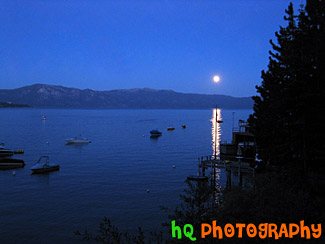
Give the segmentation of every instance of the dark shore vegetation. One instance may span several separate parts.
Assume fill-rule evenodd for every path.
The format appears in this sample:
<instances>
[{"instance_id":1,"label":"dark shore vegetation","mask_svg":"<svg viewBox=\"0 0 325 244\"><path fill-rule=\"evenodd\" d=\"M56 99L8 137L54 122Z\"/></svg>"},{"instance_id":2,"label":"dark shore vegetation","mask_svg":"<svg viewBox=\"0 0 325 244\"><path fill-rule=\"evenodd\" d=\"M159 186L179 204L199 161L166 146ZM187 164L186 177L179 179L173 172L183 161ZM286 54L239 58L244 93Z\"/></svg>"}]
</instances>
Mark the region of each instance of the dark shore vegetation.
<instances>
[{"instance_id":1,"label":"dark shore vegetation","mask_svg":"<svg viewBox=\"0 0 325 244\"><path fill-rule=\"evenodd\" d=\"M277 42L271 41L272 49L268 69L262 72L262 84L256 88L260 96L255 96L254 113L250 116L249 121L255 135L260 158L264 162L265 168L254 177L254 187L248 188L233 188L223 190L221 196L214 198L215 190L210 188L207 184L188 183L188 187L181 196L182 202L171 214L159 233L144 234L140 228L138 236L131 237L118 231L106 218L101 224L98 234L77 233L87 240L93 240L103 243L193 243L189 239L185 238L179 240L171 238L170 220L176 220L177 225L193 224L194 230L193 236L197 237L197 243L325 243L324 233L319 239L306 240L300 237L273 239L250 238L244 234L242 239L234 238L225 238L220 240L210 237L201 240L201 224L217 220L219 226L223 226L227 223L253 223L257 225L261 223L298 223L303 219L306 225L315 224L323 224L325 217L325 157L325 143L324 131L322 127L325 107L323 101L325 97L325 2L321 0L307 0L305 7L301 6L298 15L294 13L292 3L286 11L287 27L282 27L276 34Z\"/></svg>"},{"instance_id":2,"label":"dark shore vegetation","mask_svg":"<svg viewBox=\"0 0 325 244\"><path fill-rule=\"evenodd\" d=\"M323 223L325 218L324 211L324 201L325 183L319 184L319 178L307 181L303 178L292 174L290 169L284 169L280 172L264 172L256 176L254 188L233 188L223 191L222 196L215 201L214 192L207 183L203 183L197 184L188 182L188 188L180 195L182 202L169 216L168 220L163 224L160 232L145 233L139 228L138 235L132 235L119 231L117 227L113 226L107 218L104 218L97 233L77 232L84 240L93 241L100 243L125 244L130 243L163 243L167 244L180 243L192 243L188 238L176 239L171 238L171 221L175 220L177 225L182 227L186 224L192 224L194 231L193 236L198 239L193 243L213 243L218 242L227 243L324 243L325 239L322 234L321 238L317 239L303 239L299 236L290 239L286 238L280 238L276 240L273 238L267 238L262 240L258 237L254 238L250 238L243 231L243 238L239 239L237 237L229 238L217 239L210 235L204 239L200 238L201 234L201 223L212 223L215 219L218 225L223 226L228 223L235 225L237 223L252 223L257 226L261 223L274 223L279 226L283 223L298 223L303 219L306 225Z\"/></svg>"},{"instance_id":3,"label":"dark shore vegetation","mask_svg":"<svg viewBox=\"0 0 325 244\"><path fill-rule=\"evenodd\" d=\"M29 105L23 104L16 104L9 102L0 102L0 108L15 108L26 107L30 107Z\"/></svg>"}]
</instances>

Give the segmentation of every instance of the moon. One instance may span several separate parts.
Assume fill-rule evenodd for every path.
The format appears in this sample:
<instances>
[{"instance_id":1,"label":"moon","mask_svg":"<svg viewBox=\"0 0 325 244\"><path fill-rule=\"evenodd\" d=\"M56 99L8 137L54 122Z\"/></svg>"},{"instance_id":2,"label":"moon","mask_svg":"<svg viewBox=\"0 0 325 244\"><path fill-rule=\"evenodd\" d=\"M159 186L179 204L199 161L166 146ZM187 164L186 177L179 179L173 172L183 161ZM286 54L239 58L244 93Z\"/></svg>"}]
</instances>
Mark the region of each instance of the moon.
<instances>
[{"instance_id":1,"label":"moon","mask_svg":"<svg viewBox=\"0 0 325 244\"><path fill-rule=\"evenodd\" d=\"M213 80L216 84L217 83L220 81L220 77L217 75L216 74L213 78Z\"/></svg>"}]
</instances>

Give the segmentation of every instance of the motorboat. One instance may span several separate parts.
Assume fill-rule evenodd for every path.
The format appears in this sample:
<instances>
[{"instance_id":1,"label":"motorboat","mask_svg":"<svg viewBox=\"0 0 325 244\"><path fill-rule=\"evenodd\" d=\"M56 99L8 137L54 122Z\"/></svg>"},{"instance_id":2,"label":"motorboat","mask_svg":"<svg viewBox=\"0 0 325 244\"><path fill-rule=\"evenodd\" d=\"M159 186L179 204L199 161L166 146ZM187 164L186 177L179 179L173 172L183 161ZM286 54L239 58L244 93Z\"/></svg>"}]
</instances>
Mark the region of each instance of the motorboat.
<instances>
[{"instance_id":1,"label":"motorboat","mask_svg":"<svg viewBox=\"0 0 325 244\"><path fill-rule=\"evenodd\" d=\"M162 132L158 131L160 130L154 129L150 131L151 137L158 137L162 135Z\"/></svg>"},{"instance_id":2,"label":"motorboat","mask_svg":"<svg viewBox=\"0 0 325 244\"><path fill-rule=\"evenodd\" d=\"M6 149L4 146L4 143L0 143L0 157L11 157L14 153L14 151L10 149Z\"/></svg>"},{"instance_id":3,"label":"motorboat","mask_svg":"<svg viewBox=\"0 0 325 244\"><path fill-rule=\"evenodd\" d=\"M9 169L20 168L25 166L25 162L24 161L20 159L4 158L0 158L0 169Z\"/></svg>"},{"instance_id":4,"label":"motorboat","mask_svg":"<svg viewBox=\"0 0 325 244\"><path fill-rule=\"evenodd\" d=\"M170 126L166 129L169 131L172 131L176 129L174 128L176 127Z\"/></svg>"},{"instance_id":5,"label":"motorboat","mask_svg":"<svg viewBox=\"0 0 325 244\"><path fill-rule=\"evenodd\" d=\"M79 137L75 137L64 140L66 141L66 144L87 144L92 142L86 138L82 138L80 135Z\"/></svg>"},{"instance_id":6,"label":"motorboat","mask_svg":"<svg viewBox=\"0 0 325 244\"><path fill-rule=\"evenodd\" d=\"M37 162L31 167L31 169L33 172L33 174L37 174L48 173L54 171L56 171L60 169L60 166L56 164L50 164L49 161L49 157L47 156L41 156Z\"/></svg>"}]
</instances>

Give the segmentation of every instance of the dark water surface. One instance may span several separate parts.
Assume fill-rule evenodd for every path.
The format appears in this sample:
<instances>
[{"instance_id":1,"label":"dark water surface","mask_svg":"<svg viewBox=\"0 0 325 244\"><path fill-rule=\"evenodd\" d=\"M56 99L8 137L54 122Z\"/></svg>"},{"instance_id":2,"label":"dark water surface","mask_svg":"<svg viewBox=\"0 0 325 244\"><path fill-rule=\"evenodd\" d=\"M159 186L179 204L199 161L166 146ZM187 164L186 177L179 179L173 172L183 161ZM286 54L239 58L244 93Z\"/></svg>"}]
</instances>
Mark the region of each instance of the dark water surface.
<instances>
[{"instance_id":1,"label":"dark water surface","mask_svg":"<svg viewBox=\"0 0 325 244\"><path fill-rule=\"evenodd\" d=\"M109 217L111 221L123 230L133 230L140 226L146 231L159 230L162 222L166 220L166 214L160 210L160 206L174 208L179 201L179 195L186 186L184 182L186 176L197 173L197 157L213 154L213 110L83 110L61 109L0 109L0 142L4 142L6 147L14 149L21 148L25 149L25 154L14 157L24 159L27 165L23 168L15 170L15 177L12 170L0 171L0 243L80 243L79 237L74 236L73 231L87 229L91 231L96 230L103 216ZM222 121L220 132L222 141L231 140L231 132L234 112L236 121L247 118L252 110L221 110ZM60 171L45 175L31 175L30 167L43 155L50 155L50 162L60 164ZM92 143L80 146L72 145L65 145L64 139L80 135L90 139ZM160 130L164 133L159 139L150 139L149 131L155 128ZM225 184L225 175L220 171L220 185ZM173 132L165 129L171 124L177 129ZM181 128L181 124L187 124L186 130ZM42 115L46 115L47 121L42 121Z\"/></svg>"}]
</instances>

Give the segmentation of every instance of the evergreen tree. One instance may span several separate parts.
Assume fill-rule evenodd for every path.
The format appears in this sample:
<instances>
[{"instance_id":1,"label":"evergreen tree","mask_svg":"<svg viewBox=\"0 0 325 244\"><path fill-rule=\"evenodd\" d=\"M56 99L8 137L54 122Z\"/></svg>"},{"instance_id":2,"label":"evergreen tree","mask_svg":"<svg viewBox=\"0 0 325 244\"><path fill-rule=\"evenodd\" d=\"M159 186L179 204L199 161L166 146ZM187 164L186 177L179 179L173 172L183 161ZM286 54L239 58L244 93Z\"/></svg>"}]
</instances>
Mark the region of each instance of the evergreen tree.
<instances>
[{"instance_id":1,"label":"evergreen tree","mask_svg":"<svg viewBox=\"0 0 325 244\"><path fill-rule=\"evenodd\" d=\"M285 19L288 23L287 27L280 27L280 31L276 33L277 43L270 41L274 51L270 51L270 58L267 72L262 70L262 85L256 87L260 96L253 97L255 102L254 111L249 120L256 136L257 145L261 151L261 158L271 164L282 164L293 163L305 169L309 166L316 167L324 157L324 134L321 127L321 116L325 114L322 99L324 95L324 86L322 82L324 78L324 57L325 41L324 37L325 19L325 11L324 2L320 0L308 0L305 9L301 9L298 16L294 15L293 4L289 5Z\"/></svg>"}]
</instances>

